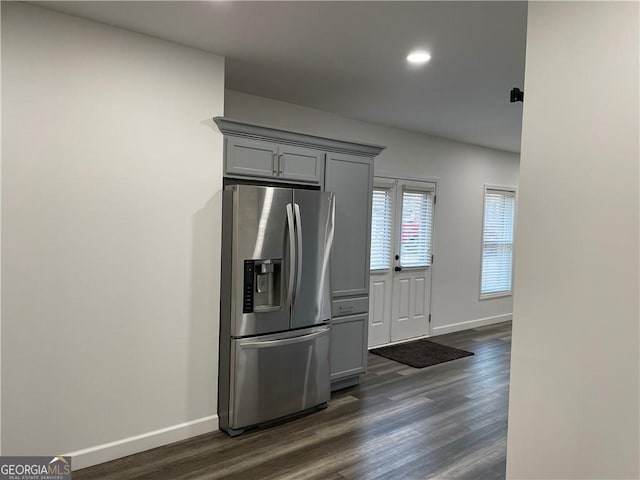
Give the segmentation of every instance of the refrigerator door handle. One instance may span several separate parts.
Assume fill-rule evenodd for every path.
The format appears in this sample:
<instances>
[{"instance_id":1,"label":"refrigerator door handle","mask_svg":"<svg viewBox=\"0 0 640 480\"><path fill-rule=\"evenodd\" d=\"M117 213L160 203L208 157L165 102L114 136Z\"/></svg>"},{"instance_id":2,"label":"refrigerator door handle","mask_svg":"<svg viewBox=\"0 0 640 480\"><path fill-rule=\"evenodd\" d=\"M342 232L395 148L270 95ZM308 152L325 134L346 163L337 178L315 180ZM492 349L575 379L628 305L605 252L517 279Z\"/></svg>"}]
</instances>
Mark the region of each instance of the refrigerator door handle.
<instances>
[{"instance_id":1,"label":"refrigerator door handle","mask_svg":"<svg viewBox=\"0 0 640 480\"><path fill-rule=\"evenodd\" d=\"M330 212L328 219L327 232L325 243L328 255L326 256L327 262L332 248L335 230L335 197L331 196L329 204Z\"/></svg>"},{"instance_id":2,"label":"refrigerator door handle","mask_svg":"<svg viewBox=\"0 0 640 480\"><path fill-rule=\"evenodd\" d=\"M295 303L295 298L297 294L300 283L302 279L302 254L303 256L302 247L302 226L300 209L299 204L295 203L294 204L295 219L297 238L297 244L296 248L297 252L297 269L296 286L294 294L293 302Z\"/></svg>"},{"instance_id":3,"label":"refrigerator door handle","mask_svg":"<svg viewBox=\"0 0 640 480\"><path fill-rule=\"evenodd\" d=\"M294 286L294 278L296 273L295 268L296 259L295 230L293 208L291 203L286 205L286 211L289 235L289 271L287 295L285 305L291 305L293 300Z\"/></svg>"},{"instance_id":4,"label":"refrigerator door handle","mask_svg":"<svg viewBox=\"0 0 640 480\"><path fill-rule=\"evenodd\" d=\"M329 334L329 327L323 330L310 333L305 335L276 340L269 340L245 342L239 342L240 348L264 348L287 345L306 342L314 338Z\"/></svg>"}]
</instances>

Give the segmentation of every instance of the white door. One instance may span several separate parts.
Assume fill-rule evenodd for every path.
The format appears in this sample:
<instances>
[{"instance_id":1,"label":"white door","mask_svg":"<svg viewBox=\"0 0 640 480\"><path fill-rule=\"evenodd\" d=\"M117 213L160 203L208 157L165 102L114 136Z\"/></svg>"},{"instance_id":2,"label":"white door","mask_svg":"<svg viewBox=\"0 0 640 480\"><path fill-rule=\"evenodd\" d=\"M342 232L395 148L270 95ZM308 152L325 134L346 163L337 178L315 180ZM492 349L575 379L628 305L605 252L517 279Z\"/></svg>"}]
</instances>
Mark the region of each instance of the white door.
<instances>
[{"instance_id":1,"label":"white door","mask_svg":"<svg viewBox=\"0 0 640 480\"><path fill-rule=\"evenodd\" d=\"M435 184L426 182L393 181L376 179L373 196L369 326L369 347L431 334L429 321L431 288L432 240Z\"/></svg>"},{"instance_id":2,"label":"white door","mask_svg":"<svg viewBox=\"0 0 640 480\"><path fill-rule=\"evenodd\" d=\"M395 202L396 185L394 181L375 179L372 202L371 245L369 304L369 331L368 343L370 347L384 344L390 341L392 306L393 266Z\"/></svg>"}]
</instances>

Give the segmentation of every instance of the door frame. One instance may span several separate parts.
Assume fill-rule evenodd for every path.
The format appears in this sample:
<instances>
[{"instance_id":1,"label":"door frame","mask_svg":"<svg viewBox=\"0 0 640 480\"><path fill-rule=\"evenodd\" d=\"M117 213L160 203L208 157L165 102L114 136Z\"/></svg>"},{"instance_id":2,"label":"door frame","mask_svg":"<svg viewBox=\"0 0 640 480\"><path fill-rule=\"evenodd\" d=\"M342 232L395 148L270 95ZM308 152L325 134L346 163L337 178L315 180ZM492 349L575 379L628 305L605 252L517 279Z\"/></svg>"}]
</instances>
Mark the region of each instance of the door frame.
<instances>
[{"instance_id":1,"label":"door frame","mask_svg":"<svg viewBox=\"0 0 640 480\"><path fill-rule=\"evenodd\" d=\"M394 176L386 174L374 175L373 182L373 186L390 187L392 183L395 189L397 186L397 181L410 183L415 182L430 183L434 185L434 199L432 224L431 247L434 260L430 266L429 305L429 311L430 319L428 327L428 334L396 341L390 341L386 343L373 346L368 346L368 349L378 348L382 346L398 344L423 338L427 338L433 335L433 318L432 318L434 298L433 291L437 257L436 252L436 237L435 233L436 229L438 212L437 203L437 198L439 190L439 177L428 177L418 176L414 177L398 176ZM391 282L393 289L393 267L395 263L394 257L396 248L400 248L396 244L397 204L392 205L393 218L392 225L392 243L391 247L392 253L391 264L388 270L392 277ZM369 279L370 283L372 275L379 275L384 271L372 272L370 270ZM396 200L397 193L394 193L394 203ZM390 297L393 298L393 290ZM368 312L371 318L372 312Z\"/></svg>"}]
</instances>

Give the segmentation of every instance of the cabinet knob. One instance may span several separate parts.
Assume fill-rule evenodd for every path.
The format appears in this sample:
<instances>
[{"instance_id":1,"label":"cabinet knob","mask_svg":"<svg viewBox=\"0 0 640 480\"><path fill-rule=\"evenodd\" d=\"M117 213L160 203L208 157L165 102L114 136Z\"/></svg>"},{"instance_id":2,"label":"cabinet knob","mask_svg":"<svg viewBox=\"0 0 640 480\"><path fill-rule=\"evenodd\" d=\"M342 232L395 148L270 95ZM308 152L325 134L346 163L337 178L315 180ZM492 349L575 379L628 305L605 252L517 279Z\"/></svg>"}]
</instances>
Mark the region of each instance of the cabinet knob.
<instances>
[{"instance_id":1,"label":"cabinet knob","mask_svg":"<svg viewBox=\"0 0 640 480\"><path fill-rule=\"evenodd\" d=\"M397 272L398 272L402 270L402 268L398 266L397 266L393 269Z\"/></svg>"}]
</instances>

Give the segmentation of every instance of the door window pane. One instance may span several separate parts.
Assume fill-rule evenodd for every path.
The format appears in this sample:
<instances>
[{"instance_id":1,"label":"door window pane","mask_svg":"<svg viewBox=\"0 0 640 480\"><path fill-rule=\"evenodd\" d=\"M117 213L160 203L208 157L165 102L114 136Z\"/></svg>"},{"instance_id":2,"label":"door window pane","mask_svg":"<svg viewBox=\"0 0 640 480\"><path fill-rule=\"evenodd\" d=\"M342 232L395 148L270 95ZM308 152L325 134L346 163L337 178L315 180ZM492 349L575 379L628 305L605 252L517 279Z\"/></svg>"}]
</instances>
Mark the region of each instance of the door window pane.
<instances>
[{"instance_id":1,"label":"door window pane","mask_svg":"<svg viewBox=\"0 0 640 480\"><path fill-rule=\"evenodd\" d=\"M391 260L392 222L391 213L392 209L391 192L389 188L374 188L372 200L371 250L370 261L370 270L377 270L386 269L390 268Z\"/></svg>"},{"instance_id":2,"label":"door window pane","mask_svg":"<svg viewBox=\"0 0 640 480\"><path fill-rule=\"evenodd\" d=\"M426 192L403 190L402 197L402 217L400 247L400 267L425 267L431 265L431 240L433 209L433 192Z\"/></svg>"}]
</instances>

